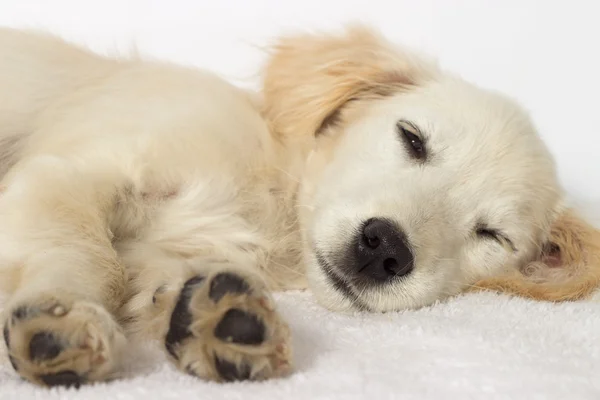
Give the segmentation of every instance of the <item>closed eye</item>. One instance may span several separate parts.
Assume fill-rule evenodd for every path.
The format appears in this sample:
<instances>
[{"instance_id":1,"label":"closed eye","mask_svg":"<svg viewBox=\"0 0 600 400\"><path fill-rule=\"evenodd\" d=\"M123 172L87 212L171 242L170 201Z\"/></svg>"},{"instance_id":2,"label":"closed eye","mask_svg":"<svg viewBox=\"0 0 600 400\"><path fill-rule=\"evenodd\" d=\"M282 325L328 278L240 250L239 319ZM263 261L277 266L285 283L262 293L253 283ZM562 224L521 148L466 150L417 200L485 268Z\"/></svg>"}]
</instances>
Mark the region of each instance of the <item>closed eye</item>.
<instances>
[{"instance_id":1,"label":"closed eye","mask_svg":"<svg viewBox=\"0 0 600 400\"><path fill-rule=\"evenodd\" d=\"M517 250L512 241L504 234L498 230L490 228L484 225L478 225L475 231L478 238L485 240L493 240L503 246L507 246L514 252L518 251Z\"/></svg>"},{"instance_id":2,"label":"closed eye","mask_svg":"<svg viewBox=\"0 0 600 400\"><path fill-rule=\"evenodd\" d=\"M486 239L492 239L496 241L501 242L498 232L492 229L479 227L478 229L477 227L476 233L479 238Z\"/></svg>"}]
</instances>

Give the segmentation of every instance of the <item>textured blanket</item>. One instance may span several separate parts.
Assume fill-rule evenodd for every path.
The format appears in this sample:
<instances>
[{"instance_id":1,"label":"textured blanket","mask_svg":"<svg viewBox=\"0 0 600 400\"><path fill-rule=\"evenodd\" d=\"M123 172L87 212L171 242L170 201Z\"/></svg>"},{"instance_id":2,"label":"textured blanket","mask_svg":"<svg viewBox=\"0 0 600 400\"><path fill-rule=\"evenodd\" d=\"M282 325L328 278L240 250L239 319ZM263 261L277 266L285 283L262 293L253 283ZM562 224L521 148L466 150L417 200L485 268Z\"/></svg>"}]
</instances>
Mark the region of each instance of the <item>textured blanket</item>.
<instances>
[{"instance_id":1,"label":"textured blanket","mask_svg":"<svg viewBox=\"0 0 600 400\"><path fill-rule=\"evenodd\" d=\"M259 383L241 383L219 384L204 382L176 371L166 360L156 344L149 343L132 345L125 378L117 381L74 389L42 389L20 380L4 359L0 367L0 400L53 399L145 399L261 399L478 399L600 399L600 303L592 302L557 304L541 303L491 294L466 295L420 310L376 315L364 314L344 315L331 313L318 306L307 291L277 295L278 306L291 325L294 336L295 372L287 378Z\"/></svg>"}]
</instances>

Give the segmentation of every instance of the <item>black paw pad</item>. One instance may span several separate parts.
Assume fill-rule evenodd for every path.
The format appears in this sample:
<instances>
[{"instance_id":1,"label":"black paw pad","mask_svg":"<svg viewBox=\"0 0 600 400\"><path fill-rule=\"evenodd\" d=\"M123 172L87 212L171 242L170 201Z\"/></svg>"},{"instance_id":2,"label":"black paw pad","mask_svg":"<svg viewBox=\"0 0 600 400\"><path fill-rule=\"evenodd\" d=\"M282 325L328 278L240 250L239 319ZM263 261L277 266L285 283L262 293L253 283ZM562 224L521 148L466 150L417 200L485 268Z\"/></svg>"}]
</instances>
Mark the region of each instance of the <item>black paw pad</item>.
<instances>
[{"instance_id":1,"label":"black paw pad","mask_svg":"<svg viewBox=\"0 0 600 400\"><path fill-rule=\"evenodd\" d=\"M62 386L79 388L80 385L84 382L83 378L79 376L76 372L72 371L63 371L58 373L41 375L37 377L45 384L49 386Z\"/></svg>"},{"instance_id":2,"label":"black paw pad","mask_svg":"<svg viewBox=\"0 0 600 400\"><path fill-rule=\"evenodd\" d=\"M228 293L247 293L251 290L248 284L243 278L231 273L220 273L213 278L210 287L209 296L214 302L218 302L222 297Z\"/></svg>"},{"instance_id":3,"label":"black paw pad","mask_svg":"<svg viewBox=\"0 0 600 400\"><path fill-rule=\"evenodd\" d=\"M39 361L50 360L56 357L62 351L63 347L57 338L51 332L39 332L32 337L29 344L29 356L32 361Z\"/></svg>"},{"instance_id":4,"label":"black paw pad","mask_svg":"<svg viewBox=\"0 0 600 400\"><path fill-rule=\"evenodd\" d=\"M218 338L224 341L240 344L253 345L261 344L264 340L265 334L265 326L256 316L238 309L230 309L225 314L221 321L217 325L214 331L214 335Z\"/></svg>"},{"instance_id":5,"label":"black paw pad","mask_svg":"<svg viewBox=\"0 0 600 400\"><path fill-rule=\"evenodd\" d=\"M175 346L180 342L191 335L188 328L192 321L192 316L189 310L189 304L195 289L204 279L203 277L197 276L187 281L183 287L171 316L169 330L165 338L165 346L168 352L176 359Z\"/></svg>"},{"instance_id":6,"label":"black paw pad","mask_svg":"<svg viewBox=\"0 0 600 400\"><path fill-rule=\"evenodd\" d=\"M228 382L246 380L250 378L250 374L251 372L249 364L243 364L238 367L234 364L225 360L215 357L215 367L219 375L223 380Z\"/></svg>"}]
</instances>

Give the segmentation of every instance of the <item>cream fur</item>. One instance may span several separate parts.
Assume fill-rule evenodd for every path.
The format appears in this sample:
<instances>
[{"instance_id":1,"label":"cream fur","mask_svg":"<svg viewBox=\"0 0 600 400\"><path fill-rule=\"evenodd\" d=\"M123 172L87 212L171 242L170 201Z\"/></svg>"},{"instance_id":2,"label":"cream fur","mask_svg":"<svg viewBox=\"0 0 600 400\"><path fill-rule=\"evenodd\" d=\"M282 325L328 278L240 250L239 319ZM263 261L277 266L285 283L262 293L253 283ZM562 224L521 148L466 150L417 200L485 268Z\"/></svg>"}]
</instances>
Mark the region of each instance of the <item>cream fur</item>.
<instances>
[{"instance_id":1,"label":"cream fur","mask_svg":"<svg viewBox=\"0 0 600 400\"><path fill-rule=\"evenodd\" d=\"M129 336L164 338L181 288L192 275L213 276L220 271L233 271L245 277L255 292L306 287L306 278L321 304L333 309L387 311L427 305L473 287L503 288L514 293L556 300L552 293L566 286L556 282L533 295L523 271L546 266L550 241L557 245L572 286L595 286L597 257L572 255L598 251L598 233L575 216L567 220L553 161L524 111L504 96L475 87L408 50L400 49L364 28L352 28L340 35L319 34L280 38L265 70L263 98L258 100L207 72L138 59L107 59L39 33L0 30L0 169L3 192L0 198L0 282L10 297L7 307L13 359L24 377L42 384L41 374L65 370L54 365L30 363L24 352L34 331L51 323L43 320L21 329L13 310L24 306L62 317L72 310L84 310L56 329L67 335L80 324L92 327L73 342L88 352L63 362L87 374L89 380L103 380L118 370L118 348L125 344L123 325ZM316 248L331 260L343 248L362 221L375 215L395 219L405 230L416 252L416 270L406 279L376 290L355 290L356 302L336 290L315 259ZM195 334L236 365L251 364L249 378L270 378L290 362L284 325L270 309L267 293L255 299L229 296L227 301L261 316L270 338L259 354L241 347L226 347L196 332L228 310L220 305L208 314L197 311ZM433 158L422 166L409 159L394 129L398 119L409 119L421 128ZM200 377L220 380L218 370L202 342L178 347L176 361L181 368ZM476 237L473 230L479 218L507 234L517 249ZM208 305L204 291L193 300ZM85 367L73 360L85 357Z\"/></svg>"}]
</instances>

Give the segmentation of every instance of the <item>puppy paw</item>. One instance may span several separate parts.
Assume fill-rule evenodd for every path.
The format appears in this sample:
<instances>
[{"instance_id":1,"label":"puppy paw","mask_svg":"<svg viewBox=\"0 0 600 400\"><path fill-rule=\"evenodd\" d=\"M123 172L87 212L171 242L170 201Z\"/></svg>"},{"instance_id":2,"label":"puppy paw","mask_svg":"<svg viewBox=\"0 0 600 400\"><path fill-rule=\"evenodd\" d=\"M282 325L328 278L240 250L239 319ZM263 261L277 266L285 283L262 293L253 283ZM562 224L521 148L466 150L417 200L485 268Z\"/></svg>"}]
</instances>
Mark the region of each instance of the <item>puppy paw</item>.
<instances>
[{"instance_id":1,"label":"puppy paw","mask_svg":"<svg viewBox=\"0 0 600 400\"><path fill-rule=\"evenodd\" d=\"M288 327L275 312L272 301L260 283L237 272L220 272L208 277L195 276L187 280L174 301L175 305L170 318L169 325L164 344L173 361L181 370L200 378L218 381L261 380L284 375L289 371L291 362L290 335ZM154 296L166 296L169 292L161 291Z\"/></svg>"},{"instance_id":2,"label":"puppy paw","mask_svg":"<svg viewBox=\"0 0 600 400\"><path fill-rule=\"evenodd\" d=\"M22 377L32 382L46 386L72 386L77 387L87 382L106 380L113 377L119 362L119 357L125 345L125 338L120 328L109 313L103 307L90 303L59 300L53 296L39 301L22 303L12 309L3 327L4 339L12 366Z\"/></svg>"}]
</instances>

